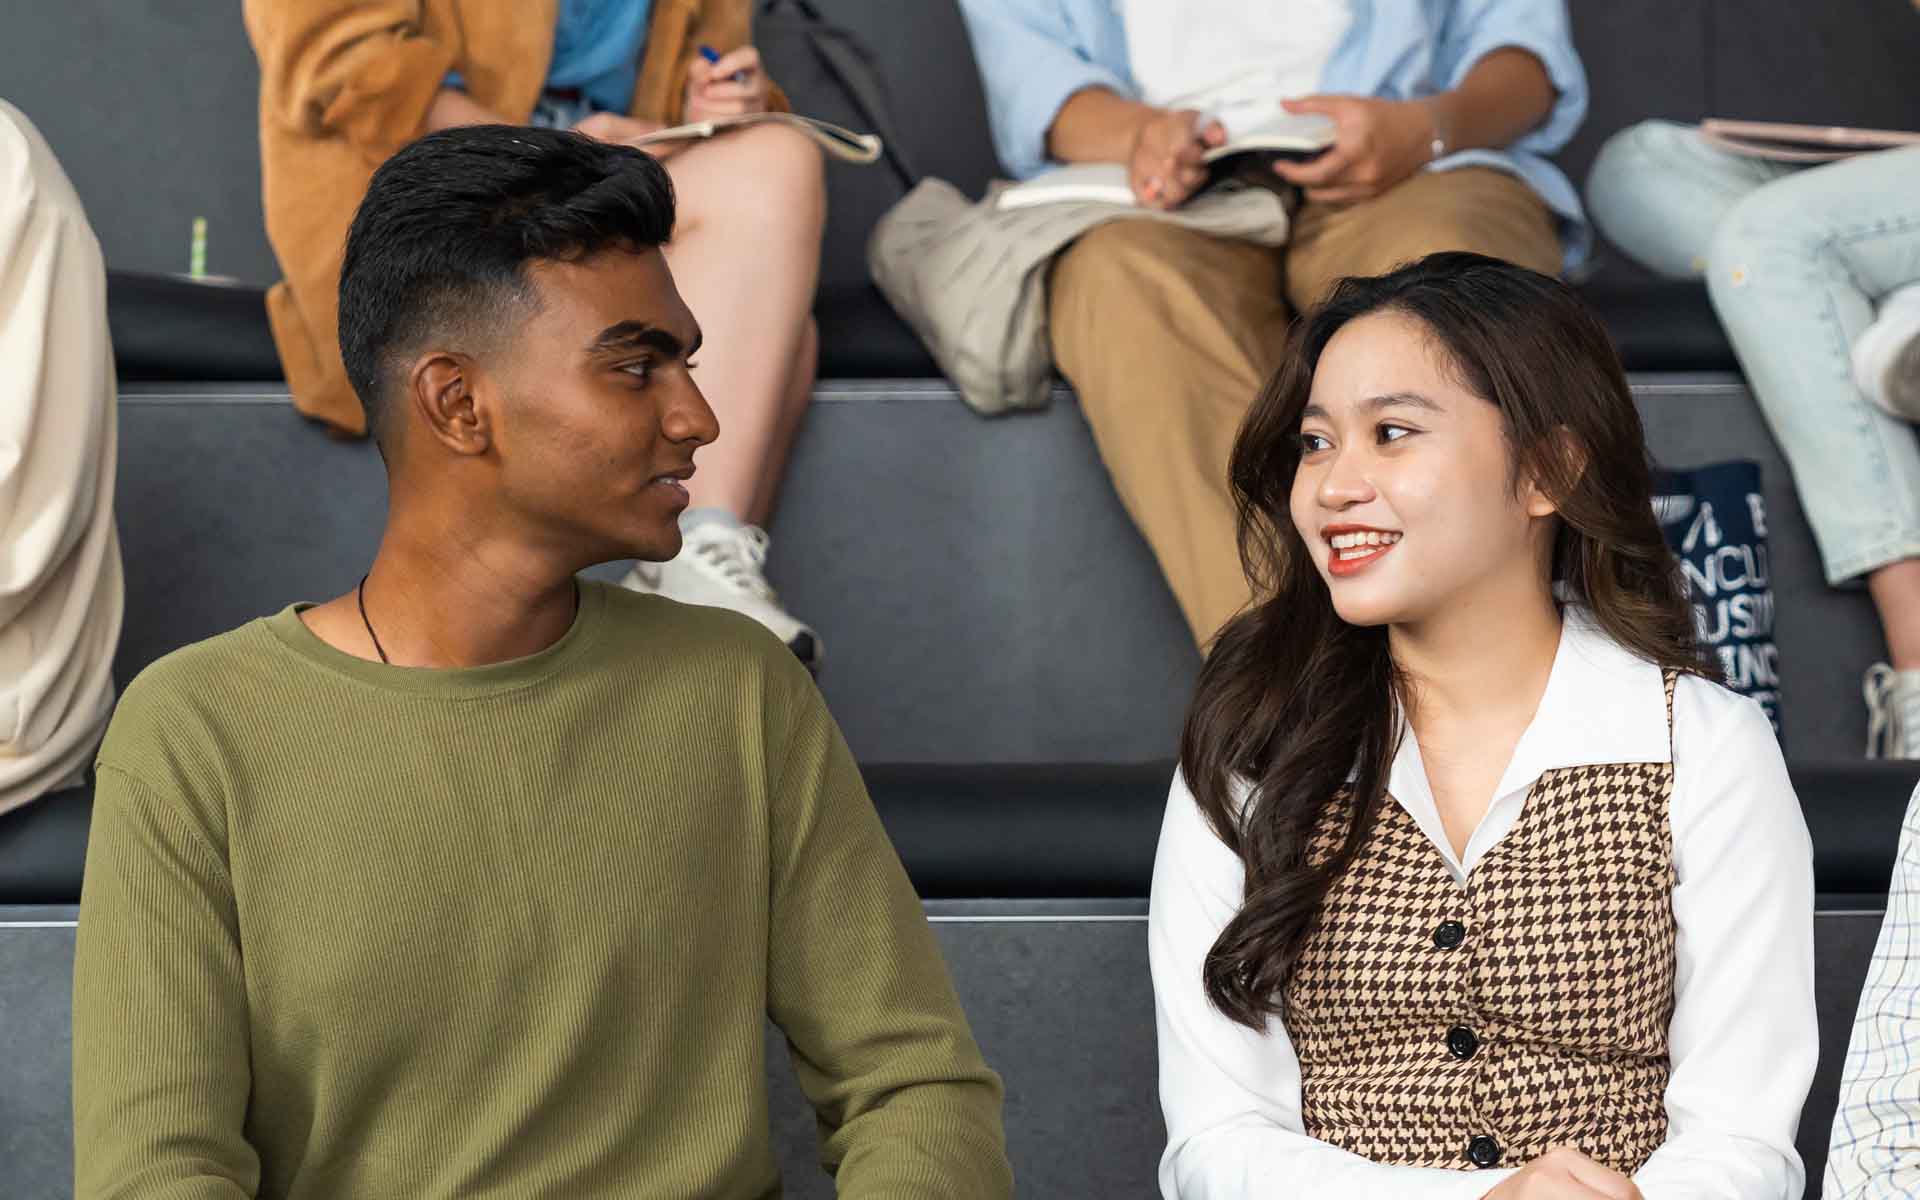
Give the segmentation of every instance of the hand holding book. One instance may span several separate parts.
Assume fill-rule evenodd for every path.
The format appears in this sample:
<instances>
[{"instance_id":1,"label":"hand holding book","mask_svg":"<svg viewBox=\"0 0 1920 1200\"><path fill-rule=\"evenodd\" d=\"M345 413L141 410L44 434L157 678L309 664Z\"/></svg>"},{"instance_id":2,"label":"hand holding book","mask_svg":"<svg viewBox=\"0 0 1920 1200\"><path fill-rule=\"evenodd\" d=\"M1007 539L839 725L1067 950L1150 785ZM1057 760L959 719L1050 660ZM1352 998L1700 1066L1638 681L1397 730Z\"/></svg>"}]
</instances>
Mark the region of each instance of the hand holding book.
<instances>
[{"instance_id":1,"label":"hand holding book","mask_svg":"<svg viewBox=\"0 0 1920 1200\"><path fill-rule=\"evenodd\" d=\"M1334 123L1332 146L1325 154L1309 162L1275 161L1273 171L1282 179L1302 188L1308 202L1345 205L1375 198L1413 175L1435 157L1439 140L1431 110L1420 101L1394 101L1354 95L1319 95L1283 102L1284 111L1298 116L1319 115Z\"/></svg>"},{"instance_id":2,"label":"hand holding book","mask_svg":"<svg viewBox=\"0 0 1920 1200\"><path fill-rule=\"evenodd\" d=\"M1127 176L1138 204L1163 211L1178 207L1207 183L1209 176L1205 160L1205 151L1226 143L1226 128L1219 122L1191 109L1155 112L1142 121L1134 133Z\"/></svg>"}]
</instances>

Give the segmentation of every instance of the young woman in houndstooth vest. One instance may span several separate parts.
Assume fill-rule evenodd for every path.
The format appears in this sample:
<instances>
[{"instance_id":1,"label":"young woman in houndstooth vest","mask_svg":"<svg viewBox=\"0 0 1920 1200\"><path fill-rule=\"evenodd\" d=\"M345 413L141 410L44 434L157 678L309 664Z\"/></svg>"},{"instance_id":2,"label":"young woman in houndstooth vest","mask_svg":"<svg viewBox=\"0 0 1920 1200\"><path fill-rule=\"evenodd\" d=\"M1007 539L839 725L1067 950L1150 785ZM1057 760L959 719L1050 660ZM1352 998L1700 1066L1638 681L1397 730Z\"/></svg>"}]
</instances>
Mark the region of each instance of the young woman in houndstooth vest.
<instances>
[{"instance_id":1,"label":"young woman in houndstooth vest","mask_svg":"<svg viewBox=\"0 0 1920 1200\"><path fill-rule=\"evenodd\" d=\"M1167 1144L1159 1179L1164 1197L1800 1200L1804 1176L1793 1138L1816 1059L1810 840L1764 714L1704 675L1679 577L1653 516L1643 429L1606 333L1564 284L1476 254L1439 254L1380 278L1349 279L1307 320L1241 430L1229 470L1255 602L1218 636L1197 688L1159 847L1149 920Z\"/></svg>"}]
</instances>

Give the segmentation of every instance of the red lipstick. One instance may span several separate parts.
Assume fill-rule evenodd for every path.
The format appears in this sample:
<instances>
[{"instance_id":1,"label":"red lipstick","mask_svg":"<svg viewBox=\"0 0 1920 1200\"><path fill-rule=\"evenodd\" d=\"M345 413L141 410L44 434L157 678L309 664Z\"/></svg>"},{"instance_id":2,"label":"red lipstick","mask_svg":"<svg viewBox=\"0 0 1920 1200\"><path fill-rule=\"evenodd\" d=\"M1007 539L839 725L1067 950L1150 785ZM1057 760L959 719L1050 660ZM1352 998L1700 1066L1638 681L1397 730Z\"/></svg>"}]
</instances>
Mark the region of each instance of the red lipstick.
<instances>
[{"instance_id":1,"label":"red lipstick","mask_svg":"<svg viewBox=\"0 0 1920 1200\"><path fill-rule=\"evenodd\" d=\"M1321 536L1328 549L1327 570L1332 577L1343 578L1358 574L1384 557L1402 537L1401 532L1360 525L1343 524L1323 527Z\"/></svg>"}]
</instances>

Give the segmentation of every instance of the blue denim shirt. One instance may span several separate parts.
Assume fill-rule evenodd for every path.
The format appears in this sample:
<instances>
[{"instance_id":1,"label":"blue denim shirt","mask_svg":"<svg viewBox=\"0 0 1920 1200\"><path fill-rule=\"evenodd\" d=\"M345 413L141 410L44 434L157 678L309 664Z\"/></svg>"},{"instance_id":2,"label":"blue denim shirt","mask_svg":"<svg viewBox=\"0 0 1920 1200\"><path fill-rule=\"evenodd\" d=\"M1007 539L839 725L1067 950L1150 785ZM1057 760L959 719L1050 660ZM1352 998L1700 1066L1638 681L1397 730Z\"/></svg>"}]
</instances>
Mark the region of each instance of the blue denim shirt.
<instances>
[{"instance_id":1,"label":"blue denim shirt","mask_svg":"<svg viewBox=\"0 0 1920 1200\"><path fill-rule=\"evenodd\" d=\"M553 51L545 84L547 88L578 89L579 101L553 107L543 100L542 107L550 109L545 120L537 110L533 123L563 127L592 112L627 113L631 106L653 0L562 0L557 15ZM464 90L463 78L456 70L445 77L444 86Z\"/></svg>"},{"instance_id":2,"label":"blue denim shirt","mask_svg":"<svg viewBox=\"0 0 1920 1200\"><path fill-rule=\"evenodd\" d=\"M1559 217L1568 268L1584 260L1592 239L1575 187L1545 156L1563 147L1585 117L1589 94L1584 70L1572 43L1566 0L1349 0L1353 20L1325 70L1320 91L1401 100L1425 96L1457 86L1480 58L1509 45L1532 51L1544 65L1559 95L1547 120L1503 150L1467 150L1440 159L1431 170L1484 164L1511 172L1527 182ZM1045 149L1046 134L1062 105L1076 91L1095 85L1135 98L1120 0L959 0L982 72L996 147L1003 164L1015 178L1026 179L1052 166Z\"/></svg>"},{"instance_id":3,"label":"blue denim shirt","mask_svg":"<svg viewBox=\"0 0 1920 1200\"><path fill-rule=\"evenodd\" d=\"M578 88L596 110L625 114L631 107L652 0L563 0L556 25L554 50L547 77L547 87Z\"/></svg>"}]
</instances>

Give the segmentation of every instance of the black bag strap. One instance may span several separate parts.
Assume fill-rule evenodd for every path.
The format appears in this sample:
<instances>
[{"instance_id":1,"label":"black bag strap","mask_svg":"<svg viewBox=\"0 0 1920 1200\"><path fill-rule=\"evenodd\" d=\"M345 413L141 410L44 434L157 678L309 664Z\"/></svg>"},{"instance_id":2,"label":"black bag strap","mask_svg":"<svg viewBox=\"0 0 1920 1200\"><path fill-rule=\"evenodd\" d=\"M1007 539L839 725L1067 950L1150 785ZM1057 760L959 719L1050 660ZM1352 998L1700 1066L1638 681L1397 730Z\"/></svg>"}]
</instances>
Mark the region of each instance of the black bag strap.
<instances>
[{"instance_id":1,"label":"black bag strap","mask_svg":"<svg viewBox=\"0 0 1920 1200\"><path fill-rule=\"evenodd\" d=\"M784 6L794 8L810 27L805 34L817 60L842 90L866 129L882 137L884 158L905 189L911 191L921 179L921 174L910 164L890 115L890 106L871 51L853 32L827 21L812 0L765 0L761 15L773 15Z\"/></svg>"}]
</instances>

